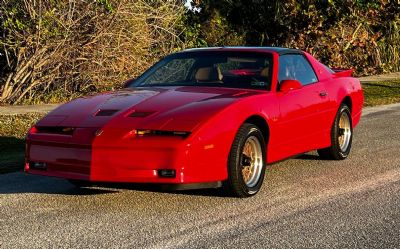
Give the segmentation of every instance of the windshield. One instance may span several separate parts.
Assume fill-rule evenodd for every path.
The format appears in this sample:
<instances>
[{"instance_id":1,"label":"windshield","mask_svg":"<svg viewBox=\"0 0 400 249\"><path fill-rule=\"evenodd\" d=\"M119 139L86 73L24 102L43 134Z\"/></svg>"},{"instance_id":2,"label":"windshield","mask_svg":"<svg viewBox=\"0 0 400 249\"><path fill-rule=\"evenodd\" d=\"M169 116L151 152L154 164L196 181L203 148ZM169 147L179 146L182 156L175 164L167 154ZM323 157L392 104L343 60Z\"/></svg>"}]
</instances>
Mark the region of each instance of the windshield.
<instances>
[{"instance_id":1,"label":"windshield","mask_svg":"<svg viewBox=\"0 0 400 249\"><path fill-rule=\"evenodd\" d=\"M131 86L139 87L158 86L202 86L223 87L270 90L271 75L272 69L272 54L240 51L239 52L225 51L197 51L195 52L189 52L177 53L169 56L157 63L136 80Z\"/></svg>"}]
</instances>

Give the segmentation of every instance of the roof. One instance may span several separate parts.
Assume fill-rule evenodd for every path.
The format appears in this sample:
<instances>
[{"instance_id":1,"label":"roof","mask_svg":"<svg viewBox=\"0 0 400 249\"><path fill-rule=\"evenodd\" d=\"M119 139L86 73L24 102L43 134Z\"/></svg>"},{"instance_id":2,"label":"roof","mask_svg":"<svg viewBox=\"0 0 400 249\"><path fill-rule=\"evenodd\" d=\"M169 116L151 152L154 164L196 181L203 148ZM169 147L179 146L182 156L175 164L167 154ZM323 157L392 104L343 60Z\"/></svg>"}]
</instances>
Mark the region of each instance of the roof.
<instances>
[{"instance_id":1,"label":"roof","mask_svg":"<svg viewBox=\"0 0 400 249\"><path fill-rule=\"evenodd\" d=\"M193 48L184 50L181 52L186 52L207 51L245 51L247 50L256 51L258 50L268 52L275 52L279 54L279 55L288 54L303 54L303 51L297 49L281 47L266 47L246 46L229 46L225 47L211 47Z\"/></svg>"}]
</instances>

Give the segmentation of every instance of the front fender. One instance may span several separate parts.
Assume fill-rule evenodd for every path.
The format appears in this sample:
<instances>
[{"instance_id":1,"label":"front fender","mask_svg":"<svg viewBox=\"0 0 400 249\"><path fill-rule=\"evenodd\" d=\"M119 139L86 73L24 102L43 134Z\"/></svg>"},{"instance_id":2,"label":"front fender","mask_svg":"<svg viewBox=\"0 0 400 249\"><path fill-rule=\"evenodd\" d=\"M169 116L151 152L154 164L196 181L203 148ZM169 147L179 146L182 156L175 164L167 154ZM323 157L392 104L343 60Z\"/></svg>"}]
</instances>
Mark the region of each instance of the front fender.
<instances>
[{"instance_id":1,"label":"front fender","mask_svg":"<svg viewBox=\"0 0 400 249\"><path fill-rule=\"evenodd\" d=\"M185 167L185 176L196 177L188 181L219 181L227 179L227 166L229 153L236 134L241 125L250 117L256 115L263 118L269 123L269 115L263 112L259 105L255 104L260 102L253 99L253 101L242 100L235 103L215 115L205 123L197 128L192 134L188 142L187 159L187 164Z\"/></svg>"}]
</instances>

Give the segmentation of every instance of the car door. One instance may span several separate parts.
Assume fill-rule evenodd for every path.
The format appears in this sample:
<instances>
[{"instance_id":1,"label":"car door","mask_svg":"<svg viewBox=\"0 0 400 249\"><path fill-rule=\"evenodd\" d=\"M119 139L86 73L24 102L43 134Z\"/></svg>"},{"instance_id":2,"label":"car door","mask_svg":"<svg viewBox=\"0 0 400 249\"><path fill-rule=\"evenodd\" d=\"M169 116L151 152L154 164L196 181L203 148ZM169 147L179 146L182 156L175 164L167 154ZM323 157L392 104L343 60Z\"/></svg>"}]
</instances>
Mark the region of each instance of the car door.
<instances>
[{"instance_id":1,"label":"car door","mask_svg":"<svg viewBox=\"0 0 400 249\"><path fill-rule=\"evenodd\" d=\"M288 79L294 79L299 81L303 86L299 89L295 89L285 93L280 92L277 88L277 98L279 102L280 116L278 122L280 142L278 144L280 157L283 158L318 148L327 134L323 132L326 121L323 110L328 100L323 84L320 83L311 65L303 54L286 54L279 57L279 73L278 78L279 82Z\"/></svg>"}]
</instances>

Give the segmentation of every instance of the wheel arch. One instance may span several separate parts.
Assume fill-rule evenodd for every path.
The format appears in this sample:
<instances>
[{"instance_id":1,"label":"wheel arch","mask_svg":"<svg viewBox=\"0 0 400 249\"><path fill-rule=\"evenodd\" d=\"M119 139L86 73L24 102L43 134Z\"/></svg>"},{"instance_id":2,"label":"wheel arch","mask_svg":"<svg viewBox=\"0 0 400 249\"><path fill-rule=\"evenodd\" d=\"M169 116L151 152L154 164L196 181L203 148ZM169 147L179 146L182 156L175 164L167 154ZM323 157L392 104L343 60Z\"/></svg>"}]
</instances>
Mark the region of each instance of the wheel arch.
<instances>
[{"instance_id":1,"label":"wheel arch","mask_svg":"<svg viewBox=\"0 0 400 249\"><path fill-rule=\"evenodd\" d=\"M352 100L350 96L345 96L341 102L341 104L344 104L348 106L350 110L351 113L352 111L353 106Z\"/></svg>"},{"instance_id":2,"label":"wheel arch","mask_svg":"<svg viewBox=\"0 0 400 249\"><path fill-rule=\"evenodd\" d=\"M269 137L270 131L268 123L262 116L258 115L252 115L245 120L244 123L250 123L258 127L262 133L265 140L265 143L268 144Z\"/></svg>"}]
</instances>

